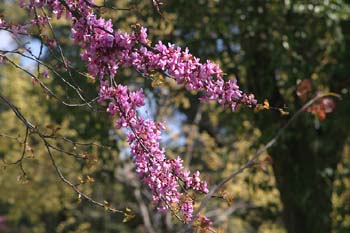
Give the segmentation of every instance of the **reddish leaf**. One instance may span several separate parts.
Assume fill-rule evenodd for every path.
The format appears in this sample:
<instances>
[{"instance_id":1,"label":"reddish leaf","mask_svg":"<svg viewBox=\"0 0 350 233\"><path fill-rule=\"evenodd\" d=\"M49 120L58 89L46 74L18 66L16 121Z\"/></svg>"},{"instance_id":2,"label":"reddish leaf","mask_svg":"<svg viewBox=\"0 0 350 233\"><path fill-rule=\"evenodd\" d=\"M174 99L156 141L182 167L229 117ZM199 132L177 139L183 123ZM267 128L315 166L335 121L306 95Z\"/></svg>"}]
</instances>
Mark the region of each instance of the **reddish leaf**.
<instances>
[{"instance_id":1,"label":"reddish leaf","mask_svg":"<svg viewBox=\"0 0 350 233\"><path fill-rule=\"evenodd\" d=\"M307 79L305 79L300 82L297 87L297 91L296 93L299 98L303 101L306 101L308 93L312 91L312 84L311 80Z\"/></svg>"}]
</instances>

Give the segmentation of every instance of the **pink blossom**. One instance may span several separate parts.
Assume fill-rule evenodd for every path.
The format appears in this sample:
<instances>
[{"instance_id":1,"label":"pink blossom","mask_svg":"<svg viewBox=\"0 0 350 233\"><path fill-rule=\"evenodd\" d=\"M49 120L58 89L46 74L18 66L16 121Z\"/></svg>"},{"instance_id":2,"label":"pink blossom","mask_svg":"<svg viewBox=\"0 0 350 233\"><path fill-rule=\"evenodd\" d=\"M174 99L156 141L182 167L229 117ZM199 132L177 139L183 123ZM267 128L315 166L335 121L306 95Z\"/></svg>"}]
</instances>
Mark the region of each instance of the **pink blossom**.
<instances>
[{"instance_id":1,"label":"pink blossom","mask_svg":"<svg viewBox=\"0 0 350 233\"><path fill-rule=\"evenodd\" d=\"M128 139L131 148L131 152L138 175L149 188L151 190L153 202L157 205L160 211L164 211L170 208L174 204L179 205L179 209L184 215L187 220L192 216L193 209L192 202L182 202L180 198L184 195L181 191L179 184L183 182L186 188L196 190L204 193L208 192L207 186L205 182L201 181L198 171L191 176L191 182L186 181L190 175L189 171L183 169L183 160L179 157L173 161L166 158L164 150L160 148L161 132L164 128L163 124L154 122L148 119L144 119L137 115L136 109L144 105L144 98L142 90L132 92L126 86L118 85L115 87L110 86L108 82L102 81L99 95L100 97L99 101L110 101L107 110L111 115L118 115L117 128L124 127L129 128Z\"/></svg>"}]
</instances>

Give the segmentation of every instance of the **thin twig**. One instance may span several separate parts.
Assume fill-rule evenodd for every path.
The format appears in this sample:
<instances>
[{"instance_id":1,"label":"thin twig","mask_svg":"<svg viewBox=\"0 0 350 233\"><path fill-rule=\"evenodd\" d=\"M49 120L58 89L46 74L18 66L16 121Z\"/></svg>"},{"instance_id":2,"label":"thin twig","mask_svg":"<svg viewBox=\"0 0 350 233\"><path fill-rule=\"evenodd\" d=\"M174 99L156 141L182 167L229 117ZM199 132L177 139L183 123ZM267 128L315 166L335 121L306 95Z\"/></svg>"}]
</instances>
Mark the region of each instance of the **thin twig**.
<instances>
[{"instance_id":1,"label":"thin twig","mask_svg":"<svg viewBox=\"0 0 350 233\"><path fill-rule=\"evenodd\" d=\"M16 115L17 117L27 128L28 133L36 134L40 137L44 144L48 153L48 155L56 172L60 179L75 191L78 195L79 199L83 198L84 199L85 199L91 203L104 208L114 213L117 212L123 214L125 214L125 212L114 208L110 206L105 203L102 203L95 200L89 196L79 190L76 185L75 185L66 178L65 177L59 168L56 162L52 153L51 149L53 149L53 146L49 143L44 134L43 134L38 130L36 126L35 126L25 118L16 106L12 104L10 100L0 94L0 99L4 101Z\"/></svg>"}]
</instances>

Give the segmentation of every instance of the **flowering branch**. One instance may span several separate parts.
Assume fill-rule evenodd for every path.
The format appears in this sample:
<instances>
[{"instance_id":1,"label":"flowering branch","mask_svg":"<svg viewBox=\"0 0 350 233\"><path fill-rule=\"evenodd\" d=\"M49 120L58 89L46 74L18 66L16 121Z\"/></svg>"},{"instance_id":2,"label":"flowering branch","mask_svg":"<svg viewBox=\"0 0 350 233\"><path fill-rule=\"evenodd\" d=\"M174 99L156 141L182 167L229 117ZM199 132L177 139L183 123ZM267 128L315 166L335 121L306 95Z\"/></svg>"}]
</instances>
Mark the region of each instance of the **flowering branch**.
<instances>
[{"instance_id":1,"label":"flowering branch","mask_svg":"<svg viewBox=\"0 0 350 233\"><path fill-rule=\"evenodd\" d=\"M56 39L49 18L43 9L45 7L59 19L63 14L72 21L72 35L74 42L82 48L81 58L86 61L88 70L91 75L100 79L99 102L107 102L108 106L107 111L111 116L118 116L116 128L129 128L128 139L137 174L146 186L151 190L153 202L160 211L171 210L177 217L177 212L181 213L185 222L191 222L197 217L199 210L193 216L193 207L194 201L186 192L190 190L205 193L209 192L206 182L201 180L199 170L192 174L183 168L183 161L179 158L172 160L166 158L164 150L160 148L161 132L166 127L162 124L148 119L144 119L137 114L137 110L144 105L144 96L142 90L132 92L126 86L118 85L114 78L120 68L130 67L147 77L159 72L173 79L179 84L183 84L186 90L201 91L204 95L199 99L204 102L215 101L221 105L235 111L238 105L255 106L257 102L252 94L247 94L240 90L236 80L225 81L223 72L218 65L208 60L203 63L186 49L182 49L172 44L165 45L161 40L153 46L147 37L147 29L136 24L131 33L126 33L119 30L115 31L111 21L97 16L94 12L95 8L100 8L91 0L43 0L29 1L21 0L19 4L35 14L35 19L32 24L38 26L48 25L54 36L54 40L58 46L61 61L71 78L70 68ZM63 176L55 162L46 138L43 138L47 151L59 177L77 192L76 187ZM201 221L204 228L209 228L210 220L202 216ZM6 58L10 63L34 77L31 73ZM39 80L40 85L53 96L55 95ZM160 1L153 1L154 5L159 12ZM90 107L78 90L79 97ZM42 15L38 14L38 9L42 9Z\"/></svg>"}]
</instances>

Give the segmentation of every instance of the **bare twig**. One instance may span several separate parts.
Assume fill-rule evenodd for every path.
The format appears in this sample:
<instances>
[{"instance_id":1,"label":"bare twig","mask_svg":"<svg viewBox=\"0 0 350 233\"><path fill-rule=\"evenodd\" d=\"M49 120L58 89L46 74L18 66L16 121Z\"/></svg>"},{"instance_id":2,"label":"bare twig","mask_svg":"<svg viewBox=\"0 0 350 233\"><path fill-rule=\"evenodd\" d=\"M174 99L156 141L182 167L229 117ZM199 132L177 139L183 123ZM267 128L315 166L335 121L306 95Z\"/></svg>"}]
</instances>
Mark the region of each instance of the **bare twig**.
<instances>
[{"instance_id":1,"label":"bare twig","mask_svg":"<svg viewBox=\"0 0 350 233\"><path fill-rule=\"evenodd\" d=\"M142 217L146 228L148 233L153 233L157 232L153 229L151 222L148 210L146 205L145 204L141 194L140 188L139 187L134 190L134 194L138 203L139 203L139 206L141 214Z\"/></svg>"},{"instance_id":2,"label":"bare twig","mask_svg":"<svg viewBox=\"0 0 350 233\"><path fill-rule=\"evenodd\" d=\"M6 134L2 133L0 133L0 137L9 138L7 139L15 140L21 144L23 143L20 141L18 136L16 137Z\"/></svg>"},{"instance_id":3,"label":"bare twig","mask_svg":"<svg viewBox=\"0 0 350 233\"><path fill-rule=\"evenodd\" d=\"M58 166L55 160L52 152L51 149L55 149L62 152L62 151L57 148L56 148L49 143L45 135L39 131L37 127L27 120L15 105L12 104L10 100L0 94L0 99L4 101L16 115L19 120L26 126L26 129L28 133L37 134L41 139L45 146L48 153L48 155L57 174L60 179L75 191L78 195L79 199L85 199L91 203L104 208L114 213L118 213L125 214L125 212L114 208L109 205L108 204L99 202L95 200L89 196L78 189L76 185L75 185L66 178L65 177ZM25 138L25 143L23 144L26 144L26 140ZM25 152L25 147L24 150Z\"/></svg>"},{"instance_id":4,"label":"bare twig","mask_svg":"<svg viewBox=\"0 0 350 233\"><path fill-rule=\"evenodd\" d=\"M106 6L105 2L104 1L104 5L97 5L93 3L86 0L84 0L85 3L94 8L101 9L101 8L105 8L114 10L125 11L129 11L133 9L131 8L118 8L111 6Z\"/></svg>"},{"instance_id":5,"label":"bare twig","mask_svg":"<svg viewBox=\"0 0 350 233\"><path fill-rule=\"evenodd\" d=\"M24 142L20 141L19 137L14 137L4 134L0 134L0 136L2 136L18 141L22 146L23 144L22 154L21 152L21 157L14 162L7 162L3 157L2 160L5 165L14 165L18 164L20 168L22 173L22 177L26 177L26 173L23 167L23 162L27 148L27 141L29 133L29 130L30 129L26 128L26 134L25 132Z\"/></svg>"},{"instance_id":6,"label":"bare twig","mask_svg":"<svg viewBox=\"0 0 350 233\"><path fill-rule=\"evenodd\" d=\"M65 101L60 98L48 87L37 77L32 73L27 70L12 60L10 58L6 57L6 60L11 64L18 69L22 71L28 75L37 82L38 82L41 87L45 90L45 92L56 99L64 105L70 107L76 107L83 106L87 105L92 108L91 103L95 102L97 98L97 97L90 101L82 104L69 103ZM22 54L22 56L26 57L27 56ZM12 53L16 53L18 52L14 52ZM83 99L84 101L86 100L84 99Z\"/></svg>"},{"instance_id":7,"label":"bare twig","mask_svg":"<svg viewBox=\"0 0 350 233\"><path fill-rule=\"evenodd\" d=\"M195 140L198 136L199 133L197 128L196 127L199 123L202 117L202 111L203 113L202 107L200 104L199 107L198 106L197 111L193 121L191 126L190 127L189 131L190 131L188 138L188 143L187 147L184 162L185 160L184 165L185 167L189 167L192 157L193 151L195 144Z\"/></svg>"}]
</instances>

